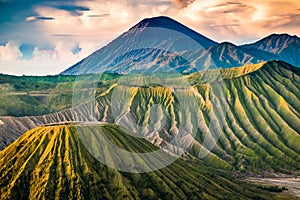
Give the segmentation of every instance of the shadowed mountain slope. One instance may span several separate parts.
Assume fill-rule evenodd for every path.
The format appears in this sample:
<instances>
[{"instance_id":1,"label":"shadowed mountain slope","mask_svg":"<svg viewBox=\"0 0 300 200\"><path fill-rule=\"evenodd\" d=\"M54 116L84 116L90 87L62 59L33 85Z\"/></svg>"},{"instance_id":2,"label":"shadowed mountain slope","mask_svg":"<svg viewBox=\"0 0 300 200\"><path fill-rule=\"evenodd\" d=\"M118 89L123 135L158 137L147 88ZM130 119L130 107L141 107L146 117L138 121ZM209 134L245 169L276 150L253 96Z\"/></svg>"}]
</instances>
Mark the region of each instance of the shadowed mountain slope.
<instances>
[{"instance_id":1,"label":"shadowed mountain slope","mask_svg":"<svg viewBox=\"0 0 300 200\"><path fill-rule=\"evenodd\" d=\"M186 26L168 17L164 16L160 16L160 17L147 18L143 20L128 30L130 31L128 32L138 29L150 27L159 28L164 28L176 31L189 36L200 44L203 48L207 48L216 45L217 43L206 37L198 33Z\"/></svg>"},{"instance_id":2,"label":"shadowed mountain slope","mask_svg":"<svg viewBox=\"0 0 300 200\"><path fill-rule=\"evenodd\" d=\"M292 36L287 34L273 34L260 40L252 44L244 45L242 47L247 49L250 51L255 52L256 50L260 50L271 54L275 57L273 58L276 59L282 60L291 64L295 66L300 66L300 38L296 36Z\"/></svg>"},{"instance_id":3,"label":"shadowed mountain slope","mask_svg":"<svg viewBox=\"0 0 300 200\"><path fill-rule=\"evenodd\" d=\"M184 57L183 52L190 54L197 50L205 51L208 47L216 45L217 43L211 40L170 18L166 17L156 17L148 19L144 19L104 47L98 50L63 72L64 75L69 74L73 75L95 73L110 72L122 74L145 73L150 73L156 71L171 71L175 69L179 72L189 72L198 71L198 69L194 67L190 70L189 62Z\"/></svg>"},{"instance_id":4,"label":"shadowed mountain slope","mask_svg":"<svg viewBox=\"0 0 300 200\"><path fill-rule=\"evenodd\" d=\"M214 65L220 68L229 68L237 66L240 66L248 64L256 64L265 61L273 60L277 59L271 54L263 51L255 50L246 50L240 47L228 42L225 42L218 45L209 48L208 51L211 58L214 64L212 65L209 67L211 68L215 67L213 65Z\"/></svg>"},{"instance_id":5,"label":"shadowed mountain slope","mask_svg":"<svg viewBox=\"0 0 300 200\"><path fill-rule=\"evenodd\" d=\"M201 71L205 69L224 68L229 68L241 65L252 64L256 64L260 62L275 60L281 60L289 63L295 66L300 66L300 61L299 57L300 51L300 39L296 36L292 36L285 34L273 34L255 43L238 46L228 42L224 42L219 44L176 21L167 17L162 16L144 19L140 22L103 47L61 73L65 75L73 75L97 73L109 72L121 74L133 74L142 73L165 72L190 73Z\"/></svg>"}]
</instances>

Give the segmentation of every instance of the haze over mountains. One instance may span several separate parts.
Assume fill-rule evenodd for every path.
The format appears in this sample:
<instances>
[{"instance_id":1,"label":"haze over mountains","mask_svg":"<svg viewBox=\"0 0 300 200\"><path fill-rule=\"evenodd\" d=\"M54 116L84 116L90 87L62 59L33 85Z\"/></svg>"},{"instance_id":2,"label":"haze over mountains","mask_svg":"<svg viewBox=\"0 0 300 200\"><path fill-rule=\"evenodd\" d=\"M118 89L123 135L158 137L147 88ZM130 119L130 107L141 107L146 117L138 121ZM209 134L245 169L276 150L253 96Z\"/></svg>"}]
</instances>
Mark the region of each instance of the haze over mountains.
<instances>
[{"instance_id":1,"label":"haze over mountains","mask_svg":"<svg viewBox=\"0 0 300 200\"><path fill-rule=\"evenodd\" d=\"M123 74L138 73L147 73L169 71L175 71L181 73L190 73L204 69L225 68L240 66L247 64L254 64L265 61L276 60L281 60L289 63L295 66L300 66L300 59L299 55L300 43L300 38L296 36L292 36L285 34L280 35L274 34L252 44L237 46L228 42L218 43L194 31L174 20L167 17L156 17L145 19L134 26L104 47L100 49L78 63L61 73L69 75L110 72Z\"/></svg>"}]
</instances>

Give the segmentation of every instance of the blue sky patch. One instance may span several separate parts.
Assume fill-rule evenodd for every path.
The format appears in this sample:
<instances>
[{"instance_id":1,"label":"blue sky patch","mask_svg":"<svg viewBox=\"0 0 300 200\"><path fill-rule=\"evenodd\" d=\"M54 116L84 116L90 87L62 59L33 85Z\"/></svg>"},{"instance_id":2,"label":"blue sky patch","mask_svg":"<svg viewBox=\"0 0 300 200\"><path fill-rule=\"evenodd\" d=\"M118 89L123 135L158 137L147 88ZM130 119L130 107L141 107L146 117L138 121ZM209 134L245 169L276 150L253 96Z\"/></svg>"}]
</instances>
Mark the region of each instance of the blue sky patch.
<instances>
[{"instance_id":1,"label":"blue sky patch","mask_svg":"<svg viewBox=\"0 0 300 200\"><path fill-rule=\"evenodd\" d=\"M72 52L74 55L79 53L79 52L83 49L79 47L79 45L76 46L76 47L72 49Z\"/></svg>"},{"instance_id":2,"label":"blue sky patch","mask_svg":"<svg viewBox=\"0 0 300 200\"><path fill-rule=\"evenodd\" d=\"M84 6L68 5L58 5L60 6L55 6L53 7L59 9L64 10L69 12L74 16L81 16L83 11L88 11L91 9L89 8Z\"/></svg>"},{"instance_id":3,"label":"blue sky patch","mask_svg":"<svg viewBox=\"0 0 300 200\"><path fill-rule=\"evenodd\" d=\"M23 55L23 59L29 60L32 59L33 55L33 52L35 47L29 44L22 44L20 47L20 51L21 51Z\"/></svg>"}]
</instances>

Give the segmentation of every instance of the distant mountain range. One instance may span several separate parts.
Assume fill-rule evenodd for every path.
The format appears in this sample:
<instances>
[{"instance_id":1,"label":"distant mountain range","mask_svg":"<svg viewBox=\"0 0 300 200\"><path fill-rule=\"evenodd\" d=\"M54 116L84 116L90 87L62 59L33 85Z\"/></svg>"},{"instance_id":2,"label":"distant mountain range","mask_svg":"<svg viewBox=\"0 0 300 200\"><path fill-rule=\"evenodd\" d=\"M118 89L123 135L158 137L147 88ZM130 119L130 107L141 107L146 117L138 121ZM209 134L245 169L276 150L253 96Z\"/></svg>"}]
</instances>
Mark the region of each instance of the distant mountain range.
<instances>
[{"instance_id":1,"label":"distant mountain range","mask_svg":"<svg viewBox=\"0 0 300 200\"><path fill-rule=\"evenodd\" d=\"M73 75L95 73L110 72L122 74L162 72L165 71L172 71L182 73L191 73L205 69L222 68L227 68L245 65L246 64L254 64L265 61L278 60L284 61L292 65L300 67L300 38L296 36L291 36L287 34L273 34L252 44L238 46L228 42L218 43L194 31L180 23L168 17L153 17L155 18L144 19L104 47L91 54L91 55L61 73L64 75Z\"/></svg>"},{"instance_id":2,"label":"distant mountain range","mask_svg":"<svg viewBox=\"0 0 300 200\"><path fill-rule=\"evenodd\" d=\"M259 50L269 53L270 53L271 57L273 56L274 59L278 59L289 63L295 66L300 66L300 38L296 36L291 36L287 34L273 34L259 41L252 44L245 45L241 46L249 51L257 52L261 52Z\"/></svg>"}]
</instances>

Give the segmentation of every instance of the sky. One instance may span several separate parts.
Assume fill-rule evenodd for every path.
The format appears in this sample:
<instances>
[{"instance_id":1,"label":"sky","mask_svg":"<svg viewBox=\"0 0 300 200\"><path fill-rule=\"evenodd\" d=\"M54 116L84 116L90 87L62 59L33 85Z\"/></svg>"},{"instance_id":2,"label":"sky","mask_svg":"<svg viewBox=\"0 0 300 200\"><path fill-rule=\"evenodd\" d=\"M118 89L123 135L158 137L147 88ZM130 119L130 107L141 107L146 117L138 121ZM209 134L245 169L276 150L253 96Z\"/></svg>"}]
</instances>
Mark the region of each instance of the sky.
<instances>
[{"instance_id":1,"label":"sky","mask_svg":"<svg viewBox=\"0 0 300 200\"><path fill-rule=\"evenodd\" d=\"M0 0L0 73L18 75L50 75L57 74L71 66L114 39L144 18L159 16L168 16L184 24L198 32L218 42L228 41L237 44L249 43L274 33L285 33L300 36L300 0L294 0L205 0L87 0L53 0L49 1L39 0Z\"/></svg>"}]
</instances>

